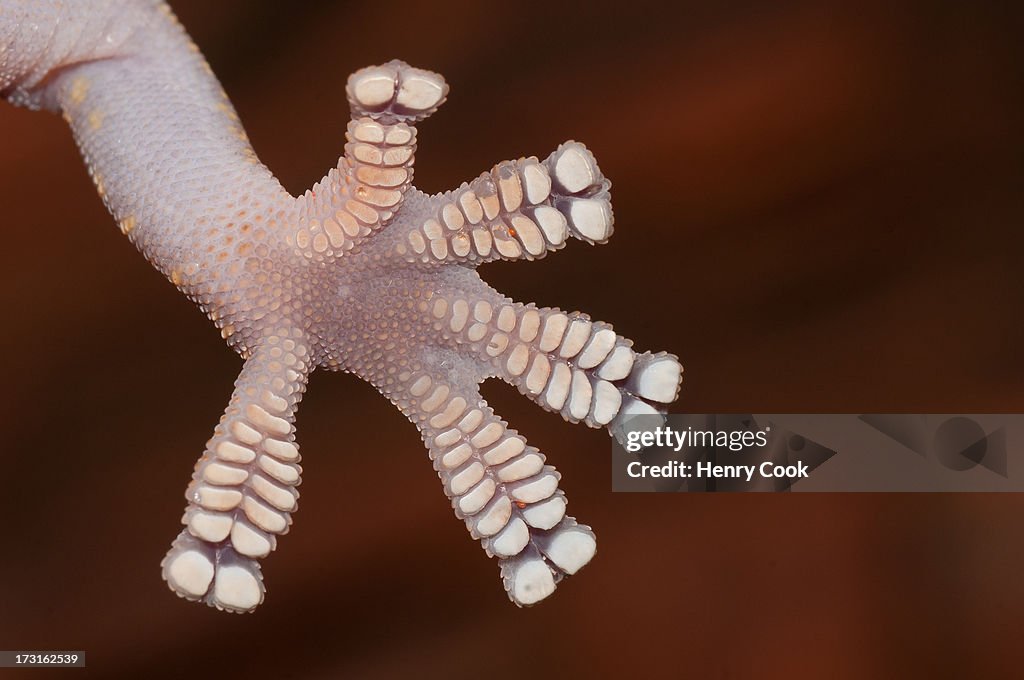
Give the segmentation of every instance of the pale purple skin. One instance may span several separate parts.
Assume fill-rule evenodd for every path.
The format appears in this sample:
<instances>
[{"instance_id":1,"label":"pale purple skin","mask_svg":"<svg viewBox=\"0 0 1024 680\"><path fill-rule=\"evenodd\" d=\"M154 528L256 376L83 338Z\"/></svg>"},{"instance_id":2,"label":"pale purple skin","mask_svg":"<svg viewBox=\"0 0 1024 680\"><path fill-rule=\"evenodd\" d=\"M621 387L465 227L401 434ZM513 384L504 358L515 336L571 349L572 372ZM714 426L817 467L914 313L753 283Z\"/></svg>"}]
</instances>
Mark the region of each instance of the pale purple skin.
<instances>
[{"instance_id":1,"label":"pale purple skin","mask_svg":"<svg viewBox=\"0 0 1024 680\"><path fill-rule=\"evenodd\" d=\"M200 53L164 3L105 0L89 2L1 0L0 5L0 94L14 104L60 112L70 125L101 197L122 230L152 264L202 308L245 362L230 403L193 474L182 530L163 563L163 576L176 594L230 611L253 611L264 598L259 560L269 554L292 521L300 478L293 420L310 372L317 367L350 372L371 383L417 425L455 511L489 555L498 557L505 590L516 605L534 605L590 560L597 546L590 529L566 514L557 471L489 408L478 392L481 381L498 376L564 419L617 432L629 415L657 413L678 394L682 368L671 354L634 354L630 342L585 315L515 303L481 281L475 266L492 259L535 259L563 246L567 236L602 244L611 234L610 186L583 145L567 142L546 159L505 162L452 192L429 197L411 186L416 123L434 112L448 93L442 77L395 62L352 75L347 90L353 114L344 155L323 180L304 196L292 197L256 157L229 101Z\"/></svg>"}]
</instances>

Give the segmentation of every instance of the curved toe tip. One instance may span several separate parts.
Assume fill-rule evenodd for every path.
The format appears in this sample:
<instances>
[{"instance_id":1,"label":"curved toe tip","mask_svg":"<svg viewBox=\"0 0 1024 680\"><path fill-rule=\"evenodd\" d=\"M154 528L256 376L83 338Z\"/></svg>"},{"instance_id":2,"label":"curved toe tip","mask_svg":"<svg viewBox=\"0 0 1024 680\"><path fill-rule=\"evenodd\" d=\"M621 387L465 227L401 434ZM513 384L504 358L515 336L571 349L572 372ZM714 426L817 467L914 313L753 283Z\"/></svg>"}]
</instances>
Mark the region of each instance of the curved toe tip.
<instances>
[{"instance_id":1,"label":"curved toe tip","mask_svg":"<svg viewBox=\"0 0 1024 680\"><path fill-rule=\"evenodd\" d=\"M514 567L514 572L509 579L508 592L510 599L517 605L522 607L534 605L554 593L557 585L552 571L543 559L537 557L523 561Z\"/></svg>"},{"instance_id":2,"label":"curved toe tip","mask_svg":"<svg viewBox=\"0 0 1024 680\"><path fill-rule=\"evenodd\" d=\"M448 86L442 75L413 67L399 60L393 60L385 64L361 69L350 76L346 85L346 93L353 111L384 122L418 121L432 114L444 101L448 92Z\"/></svg>"}]
</instances>

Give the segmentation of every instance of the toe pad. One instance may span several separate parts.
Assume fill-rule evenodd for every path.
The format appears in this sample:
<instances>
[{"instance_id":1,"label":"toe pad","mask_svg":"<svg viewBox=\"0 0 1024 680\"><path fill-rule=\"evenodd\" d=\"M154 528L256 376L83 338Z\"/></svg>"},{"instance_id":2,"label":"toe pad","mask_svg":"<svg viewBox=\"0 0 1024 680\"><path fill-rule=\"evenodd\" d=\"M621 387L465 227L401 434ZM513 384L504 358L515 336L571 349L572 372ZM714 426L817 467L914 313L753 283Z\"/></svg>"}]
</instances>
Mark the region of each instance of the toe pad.
<instances>
[{"instance_id":1,"label":"toe pad","mask_svg":"<svg viewBox=\"0 0 1024 680\"><path fill-rule=\"evenodd\" d=\"M444 102L449 88L441 75L432 72L414 68L403 62L395 60L383 65L367 67L356 72L349 77L346 90L352 112L358 115L366 115L382 123L389 124L422 120L433 113Z\"/></svg>"}]
</instances>

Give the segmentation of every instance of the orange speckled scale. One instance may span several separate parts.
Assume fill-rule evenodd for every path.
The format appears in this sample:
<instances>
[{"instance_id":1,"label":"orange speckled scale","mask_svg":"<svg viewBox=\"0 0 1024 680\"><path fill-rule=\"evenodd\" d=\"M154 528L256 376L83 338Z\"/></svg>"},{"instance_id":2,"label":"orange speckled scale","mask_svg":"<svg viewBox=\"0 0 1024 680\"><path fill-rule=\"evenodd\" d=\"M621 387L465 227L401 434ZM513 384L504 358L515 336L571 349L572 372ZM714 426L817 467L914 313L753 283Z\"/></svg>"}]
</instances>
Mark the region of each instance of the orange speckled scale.
<instances>
[{"instance_id":1,"label":"orange speckled scale","mask_svg":"<svg viewBox=\"0 0 1024 680\"><path fill-rule=\"evenodd\" d=\"M546 157L505 161L453 191L429 197L412 186L418 123L434 113L449 94L443 77L398 61L361 69L343 83L351 110L342 157L320 182L299 197L290 196L252 150L242 124L208 65L166 4L152 0L5 0L0 7L0 96L13 104L57 112L69 123L98 193L122 232L160 272L203 310L244 363L229 404L192 473L182 530L162 563L164 579L176 594L232 612L251 612L265 599L261 564L291 525L301 479L294 417L310 373L318 368L351 372L375 386L418 427L454 509L489 556L497 557L505 592L517 606L533 605L553 593L558 583L584 566L596 552L594 533L567 514L557 471L482 401L477 386L491 376L506 380L543 407L618 435L621 419L636 413L660 413L678 394L682 369L674 355L633 352L631 342L584 315L512 302L481 281L475 266L496 259L536 259L564 246L570 236L591 244L607 242L613 223L608 182L584 145L568 141Z\"/></svg>"}]
</instances>

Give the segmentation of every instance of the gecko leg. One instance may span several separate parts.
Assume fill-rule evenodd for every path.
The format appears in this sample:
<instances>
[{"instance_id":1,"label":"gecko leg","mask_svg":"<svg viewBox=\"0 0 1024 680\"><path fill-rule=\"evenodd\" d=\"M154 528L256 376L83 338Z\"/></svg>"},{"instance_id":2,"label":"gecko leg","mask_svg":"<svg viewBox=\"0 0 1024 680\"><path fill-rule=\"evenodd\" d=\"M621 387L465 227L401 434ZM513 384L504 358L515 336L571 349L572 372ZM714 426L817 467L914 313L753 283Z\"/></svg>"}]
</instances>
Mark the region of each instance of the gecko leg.
<instances>
[{"instance_id":1,"label":"gecko leg","mask_svg":"<svg viewBox=\"0 0 1024 680\"><path fill-rule=\"evenodd\" d=\"M547 410L559 413L569 422L584 422L591 427L607 427L614 435L623 419L636 415L653 415L664 411L664 405L677 399L683 370L675 356L665 353L635 353L632 341L617 334L608 323L597 321L580 312L566 313L557 309L518 304L489 290L476 290L473 297L435 295L429 307L435 329L456 346L467 349L480 360L488 363L497 375Z\"/></svg>"},{"instance_id":2,"label":"gecko leg","mask_svg":"<svg viewBox=\"0 0 1024 680\"><path fill-rule=\"evenodd\" d=\"M609 195L610 182L603 177L593 156L582 144L570 141L563 144L542 162L534 157L498 163L488 172L455 190L431 199L433 216L407 232L395 246L396 252L410 262L439 263L481 263L496 260L537 259L563 247L569 235L593 244L606 242L613 232L613 217Z\"/></svg>"},{"instance_id":3,"label":"gecko leg","mask_svg":"<svg viewBox=\"0 0 1024 680\"><path fill-rule=\"evenodd\" d=\"M246 360L227 408L197 465L186 494L189 503L182 520L185 527L162 562L163 576L171 589L188 600L201 600L220 609L236 612L250 612L263 601L264 590L259 562L276 547L276 535L286 533L291 522L290 513L296 510L301 472L293 425L296 408L304 391L310 367L309 352L298 331L283 329L266 337Z\"/></svg>"},{"instance_id":4,"label":"gecko leg","mask_svg":"<svg viewBox=\"0 0 1024 680\"><path fill-rule=\"evenodd\" d=\"M350 76L346 90L352 115L346 134L345 152L338 164L322 181L303 197L302 215L293 236L293 244L311 259L337 257L350 250L375 230L387 223L400 208L405 194L412 182L416 136L415 123L428 117L443 103L449 89L440 75L412 67L396 59L383 65L364 68Z\"/></svg>"},{"instance_id":5,"label":"gecko leg","mask_svg":"<svg viewBox=\"0 0 1024 680\"><path fill-rule=\"evenodd\" d=\"M478 539L489 556L498 557L504 587L510 599L520 606L532 605L551 594L563 576L574 574L593 557L597 543L590 528L565 515L566 499L558 487L560 476L554 468L545 464L545 456L499 418L482 398L477 387L481 379L476 362L464 360L455 354L444 351L425 359L418 368L401 374L403 379L385 392L419 429L457 517L464 520L473 538Z\"/></svg>"}]
</instances>

